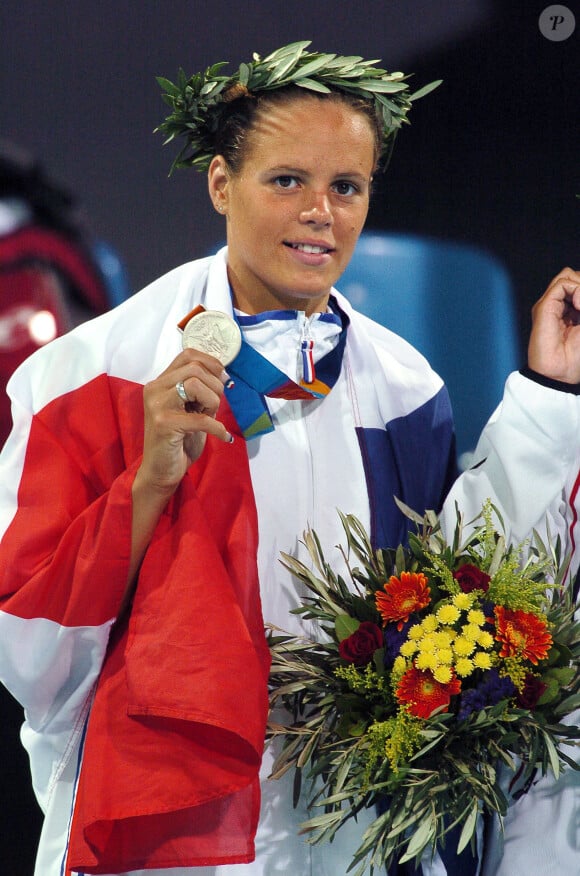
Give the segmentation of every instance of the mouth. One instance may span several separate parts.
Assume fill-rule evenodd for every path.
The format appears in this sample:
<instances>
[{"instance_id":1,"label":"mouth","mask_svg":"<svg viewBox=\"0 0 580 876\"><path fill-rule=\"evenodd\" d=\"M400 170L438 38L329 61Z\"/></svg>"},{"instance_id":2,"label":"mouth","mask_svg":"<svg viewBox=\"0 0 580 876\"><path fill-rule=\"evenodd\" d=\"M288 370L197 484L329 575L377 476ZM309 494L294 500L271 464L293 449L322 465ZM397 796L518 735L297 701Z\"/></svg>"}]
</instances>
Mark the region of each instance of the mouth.
<instances>
[{"instance_id":1,"label":"mouth","mask_svg":"<svg viewBox=\"0 0 580 876\"><path fill-rule=\"evenodd\" d=\"M322 245L306 243L297 243L285 242L285 245L290 248L303 253L315 255L324 255L334 251L334 248Z\"/></svg>"}]
</instances>

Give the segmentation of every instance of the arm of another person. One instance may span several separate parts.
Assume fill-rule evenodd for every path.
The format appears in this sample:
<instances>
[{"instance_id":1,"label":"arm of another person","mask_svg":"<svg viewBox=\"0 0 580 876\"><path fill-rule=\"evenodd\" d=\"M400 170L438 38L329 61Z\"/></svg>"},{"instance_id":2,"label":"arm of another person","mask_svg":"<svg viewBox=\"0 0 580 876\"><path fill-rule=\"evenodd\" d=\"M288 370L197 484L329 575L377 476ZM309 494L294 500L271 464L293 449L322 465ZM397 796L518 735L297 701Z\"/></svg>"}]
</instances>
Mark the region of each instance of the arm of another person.
<instances>
[{"instance_id":1,"label":"arm of another person","mask_svg":"<svg viewBox=\"0 0 580 876\"><path fill-rule=\"evenodd\" d=\"M456 519L455 506L457 502L467 522L474 517L487 499L491 499L502 515L508 534L515 543L521 542L535 529L546 535L546 526L552 538L559 534L568 550L576 548L574 528L577 514L575 508L580 457L580 273L567 268L559 273L533 308L533 322L528 351L528 367L508 378L503 400L484 430L477 448L474 465L457 480L447 498L443 511L443 523L448 532L452 531ZM578 567L578 558L574 557L573 568Z\"/></svg>"}]
</instances>

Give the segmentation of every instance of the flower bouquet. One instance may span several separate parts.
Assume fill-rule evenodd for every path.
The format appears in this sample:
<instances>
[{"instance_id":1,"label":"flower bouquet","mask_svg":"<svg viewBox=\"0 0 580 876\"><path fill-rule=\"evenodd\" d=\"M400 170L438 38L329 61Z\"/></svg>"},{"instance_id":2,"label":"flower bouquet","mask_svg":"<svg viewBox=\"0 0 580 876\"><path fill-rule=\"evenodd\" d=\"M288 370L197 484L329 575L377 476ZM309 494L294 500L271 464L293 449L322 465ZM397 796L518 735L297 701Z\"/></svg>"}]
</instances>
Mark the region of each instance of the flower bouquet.
<instances>
[{"instance_id":1,"label":"flower bouquet","mask_svg":"<svg viewBox=\"0 0 580 876\"><path fill-rule=\"evenodd\" d=\"M575 620L572 586L564 583L566 567L558 544L548 549L537 534L518 548L510 547L492 523L497 512L489 502L465 531L460 514L451 543L446 543L436 514L420 516L398 503L416 525L406 548L375 550L357 518L340 514L348 546L341 548L351 582L336 574L326 561L315 531L303 535L314 569L285 554L282 563L306 586L307 595L298 611L318 632L310 639L292 637L272 627L268 628L272 662L270 685L271 707L285 706L288 721L269 724L268 737L282 740L272 772L274 779L293 767L296 771L295 797L301 793L302 778L310 780L308 806L317 811L302 827L309 843L331 840L341 826L365 808L376 807L377 816L365 833L348 869L357 875L401 861L419 861L426 850L444 849L453 829L457 855L474 843L478 818L485 812L504 816L509 802L499 782L499 765L506 764L526 787L537 772L558 774L565 766L578 767L563 747L578 744L580 729L562 722L580 705L580 624Z\"/></svg>"}]
</instances>

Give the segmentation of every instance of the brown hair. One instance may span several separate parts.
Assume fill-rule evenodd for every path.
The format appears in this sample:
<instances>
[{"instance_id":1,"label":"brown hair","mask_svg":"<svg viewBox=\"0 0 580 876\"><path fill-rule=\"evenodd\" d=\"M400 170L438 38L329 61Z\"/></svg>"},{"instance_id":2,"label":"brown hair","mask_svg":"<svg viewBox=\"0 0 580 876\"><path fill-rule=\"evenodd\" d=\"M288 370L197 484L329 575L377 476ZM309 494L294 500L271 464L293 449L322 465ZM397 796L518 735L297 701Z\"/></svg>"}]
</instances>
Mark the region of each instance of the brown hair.
<instances>
[{"instance_id":1,"label":"brown hair","mask_svg":"<svg viewBox=\"0 0 580 876\"><path fill-rule=\"evenodd\" d=\"M317 93L292 85L268 92L263 92L255 96L247 93L223 103L214 136L214 154L223 156L230 171L236 175L241 169L248 151L248 135L252 130L259 115L268 111L269 106L289 103L298 99L339 101L349 106L355 111L367 117L374 137L375 165L379 164L383 143L383 122L376 110L374 100L363 98L335 89L328 94Z\"/></svg>"}]
</instances>

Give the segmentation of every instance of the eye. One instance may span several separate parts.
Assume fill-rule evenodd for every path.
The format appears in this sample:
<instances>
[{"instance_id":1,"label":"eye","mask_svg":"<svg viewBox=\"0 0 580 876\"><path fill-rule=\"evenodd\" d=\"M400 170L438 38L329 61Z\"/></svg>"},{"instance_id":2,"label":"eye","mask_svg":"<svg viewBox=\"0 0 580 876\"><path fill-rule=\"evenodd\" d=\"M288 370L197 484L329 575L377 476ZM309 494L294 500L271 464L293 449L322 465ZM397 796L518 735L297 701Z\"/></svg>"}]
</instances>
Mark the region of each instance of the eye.
<instances>
[{"instance_id":1,"label":"eye","mask_svg":"<svg viewBox=\"0 0 580 876\"><path fill-rule=\"evenodd\" d=\"M277 176L274 180L275 186L285 189L291 189L295 188L298 184L298 180L294 177L290 175L283 175Z\"/></svg>"},{"instance_id":2,"label":"eye","mask_svg":"<svg viewBox=\"0 0 580 876\"><path fill-rule=\"evenodd\" d=\"M335 192L339 195L344 196L350 196L358 193L360 190L358 186L351 182L346 180L340 180L333 184L333 188Z\"/></svg>"}]
</instances>

